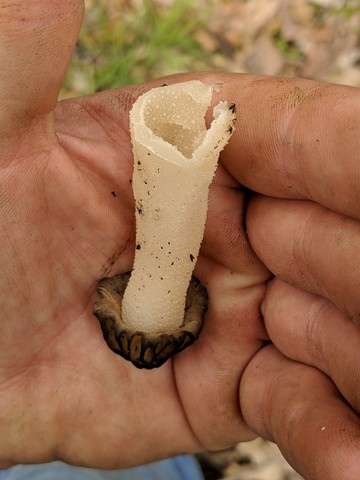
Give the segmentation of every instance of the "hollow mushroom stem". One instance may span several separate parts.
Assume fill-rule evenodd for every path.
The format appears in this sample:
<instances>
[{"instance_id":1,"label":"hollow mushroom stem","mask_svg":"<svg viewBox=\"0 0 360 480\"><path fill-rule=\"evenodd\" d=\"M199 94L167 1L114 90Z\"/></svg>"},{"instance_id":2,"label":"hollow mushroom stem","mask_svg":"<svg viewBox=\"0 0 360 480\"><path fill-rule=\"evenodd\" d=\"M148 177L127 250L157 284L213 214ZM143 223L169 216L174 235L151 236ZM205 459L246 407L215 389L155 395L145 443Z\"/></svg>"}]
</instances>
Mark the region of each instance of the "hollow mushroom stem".
<instances>
[{"instance_id":1,"label":"hollow mushroom stem","mask_svg":"<svg viewBox=\"0 0 360 480\"><path fill-rule=\"evenodd\" d=\"M219 154L228 141L234 129L235 117L235 106L222 101L213 109L213 119L209 129L205 128L205 115L211 103L214 88L197 80L153 89L141 96L135 103L130 113L130 125L134 159L133 188L135 200L136 230L136 246L134 263L130 278L117 279L110 287L108 279L99 284L99 292L103 298L97 305L106 299L106 321L101 312L99 317L102 324L104 335L112 349L141 368L151 368L159 366L169 357L191 344L199 335L207 305L206 290L195 280L191 280L203 237L206 219L209 187L216 170ZM109 295L117 306L116 313L109 316ZM99 308L95 308L95 314L99 314Z\"/></svg>"}]
</instances>

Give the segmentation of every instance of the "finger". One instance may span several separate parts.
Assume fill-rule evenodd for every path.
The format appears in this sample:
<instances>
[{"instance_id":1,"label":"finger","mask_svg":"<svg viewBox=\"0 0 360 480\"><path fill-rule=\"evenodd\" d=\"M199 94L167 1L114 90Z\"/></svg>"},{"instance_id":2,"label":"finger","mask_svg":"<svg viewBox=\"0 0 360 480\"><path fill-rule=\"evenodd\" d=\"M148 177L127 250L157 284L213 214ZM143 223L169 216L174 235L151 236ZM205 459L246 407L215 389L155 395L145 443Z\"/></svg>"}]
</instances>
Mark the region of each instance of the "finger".
<instances>
[{"instance_id":1,"label":"finger","mask_svg":"<svg viewBox=\"0 0 360 480\"><path fill-rule=\"evenodd\" d=\"M321 297L310 294L293 287L275 278L269 286L262 306L262 310L267 330L275 346L286 356L294 360L314 366L328 375L334 382L339 390L356 411L360 412L360 372L358 366L360 362L360 330L330 302Z\"/></svg>"},{"instance_id":2,"label":"finger","mask_svg":"<svg viewBox=\"0 0 360 480\"><path fill-rule=\"evenodd\" d=\"M359 218L360 180L360 164L357 157L360 147L360 127L358 122L360 106L360 89L293 78L262 77L224 73L189 73L170 76L127 89L125 97L122 89L119 101L117 91L100 97L108 114L110 109L118 113L130 108L137 96L149 89L167 83L182 82L196 78L206 83L218 84L222 87L214 96L214 105L221 99L236 103L237 111L236 130L221 157L225 166L237 181L255 191L276 197L312 199L334 210Z\"/></svg>"},{"instance_id":3,"label":"finger","mask_svg":"<svg viewBox=\"0 0 360 480\"><path fill-rule=\"evenodd\" d=\"M43 2L35 0L30 0L25 2L2 2L0 14L0 136L6 136L13 132L14 128L19 129L36 116L48 114L55 106L62 81L77 38L83 15L83 1L68 0L61 2L54 0Z\"/></svg>"},{"instance_id":4,"label":"finger","mask_svg":"<svg viewBox=\"0 0 360 480\"><path fill-rule=\"evenodd\" d=\"M224 168L220 163L215 179L209 191L208 210L204 238L201 247L201 254L223 266L235 274L243 274L245 285L255 284L261 282L271 276L261 261L258 259L250 245L247 235L245 234L244 203L244 192Z\"/></svg>"},{"instance_id":5,"label":"finger","mask_svg":"<svg viewBox=\"0 0 360 480\"><path fill-rule=\"evenodd\" d=\"M257 255L276 276L288 283L313 293L324 296L330 300L356 323L360 324L360 301L359 290L360 274L359 270L360 260L360 227L359 222L331 211L312 202L273 199L269 197L253 197L250 203L247 214L247 224L250 241Z\"/></svg>"},{"instance_id":6,"label":"finger","mask_svg":"<svg viewBox=\"0 0 360 480\"><path fill-rule=\"evenodd\" d=\"M360 148L360 128L358 120L360 111L360 89L297 79L227 77L226 84L218 94L237 103L237 117L236 130L223 157L224 164L238 181L255 191L277 197L311 199L336 211L360 218L360 166L358 153Z\"/></svg>"},{"instance_id":7,"label":"finger","mask_svg":"<svg viewBox=\"0 0 360 480\"><path fill-rule=\"evenodd\" d=\"M314 480L346 480L350 478L357 478L360 467L359 447L360 420L341 398L330 379L314 368L286 359L271 346L261 350L250 363L243 376L240 391L241 404L245 420L260 435L276 442L286 459L304 478Z\"/></svg>"}]
</instances>

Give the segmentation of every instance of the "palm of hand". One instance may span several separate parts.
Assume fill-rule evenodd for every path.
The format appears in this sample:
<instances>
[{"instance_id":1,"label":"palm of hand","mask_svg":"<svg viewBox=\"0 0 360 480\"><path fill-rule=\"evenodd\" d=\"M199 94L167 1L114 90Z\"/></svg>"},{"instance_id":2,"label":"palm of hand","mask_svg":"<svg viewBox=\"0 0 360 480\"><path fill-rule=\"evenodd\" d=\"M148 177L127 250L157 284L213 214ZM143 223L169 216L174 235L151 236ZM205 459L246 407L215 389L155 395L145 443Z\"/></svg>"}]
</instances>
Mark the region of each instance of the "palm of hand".
<instances>
[{"instance_id":1,"label":"palm of hand","mask_svg":"<svg viewBox=\"0 0 360 480\"><path fill-rule=\"evenodd\" d=\"M97 320L92 315L96 284L101 277L130 269L134 247L134 226L131 182L132 162L127 127L127 110L123 105L130 91L112 93L60 104L57 110L54 135L52 118L34 123L21 137L22 142L8 167L2 215L4 222L2 244L7 262L1 269L1 289L5 292L3 309L7 314L2 329L0 352L1 381L3 388L2 411L12 408L13 441L9 449L15 459L23 445L15 442L18 428L25 429L26 456L21 461L47 461L55 455L70 462L115 467L203 447L223 448L239 439L239 431L246 437L251 435L242 420L238 403L239 378L245 365L262 344L263 331L257 311L264 287L256 287L249 293L246 287L259 282L259 274L266 280L267 273L253 257L241 231L242 195L231 176L220 167L210 199L209 228L205 237L203 252L198 265L198 275L208 288L211 301L202 337L196 345L158 370L150 372L139 371L112 353L104 343ZM140 447L127 458L126 453L118 461L116 453L123 444L134 441L134 434ZM161 444L148 455L144 446L152 438L162 438ZM239 346L234 332L245 331L243 345ZM42 441L45 434L50 448L43 454ZM228 227L219 237L225 215ZM149 410L159 421L148 422ZM99 452L99 438L105 446ZM243 324L245 312L248 326ZM170 450L164 452L164 442Z\"/></svg>"}]
</instances>

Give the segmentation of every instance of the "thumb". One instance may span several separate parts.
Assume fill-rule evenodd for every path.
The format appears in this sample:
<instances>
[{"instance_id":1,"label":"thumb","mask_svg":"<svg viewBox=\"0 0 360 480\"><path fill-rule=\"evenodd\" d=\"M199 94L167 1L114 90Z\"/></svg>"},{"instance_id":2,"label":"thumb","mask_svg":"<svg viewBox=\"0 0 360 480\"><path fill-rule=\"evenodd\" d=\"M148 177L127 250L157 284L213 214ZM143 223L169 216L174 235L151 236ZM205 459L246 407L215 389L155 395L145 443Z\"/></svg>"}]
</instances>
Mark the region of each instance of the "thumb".
<instances>
[{"instance_id":1,"label":"thumb","mask_svg":"<svg viewBox=\"0 0 360 480\"><path fill-rule=\"evenodd\" d=\"M0 136L11 136L30 122L37 116L45 115L53 109L56 103L60 87L78 35L83 15L83 1L77 0L64 0L60 2L56 0L28 0L24 2L16 2L5 0L0 8Z\"/></svg>"}]
</instances>

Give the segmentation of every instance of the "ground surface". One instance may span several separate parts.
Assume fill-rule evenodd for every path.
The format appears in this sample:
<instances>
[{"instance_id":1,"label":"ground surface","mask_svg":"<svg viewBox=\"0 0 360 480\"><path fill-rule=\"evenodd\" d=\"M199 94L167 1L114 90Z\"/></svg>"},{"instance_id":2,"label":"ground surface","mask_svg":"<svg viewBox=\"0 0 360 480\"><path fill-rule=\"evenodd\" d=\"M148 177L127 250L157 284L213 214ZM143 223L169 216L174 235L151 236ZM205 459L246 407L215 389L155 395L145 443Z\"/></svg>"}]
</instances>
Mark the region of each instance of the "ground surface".
<instances>
[{"instance_id":1,"label":"ground surface","mask_svg":"<svg viewBox=\"0 0 360 480\"><path fill-rule=\"evenodd\" d=\"M87 0L85 21L69 73L61 93L62 97L73 96L131 83L138 82L180 71L218 70L271 75L299 76L360 87L360 0L232 0L199 0L195 2L183 0ZM258 439L252 442L240 444L231 450L215 454L202 454L201 459L208 480L224 478L228 480L298 480L302 479L288 465L275 445Z\"/></svg>"},{"instance_id":2,"label":"ground surface","mask_svg":"<svg viewBox=\"0 0 360 480\"><path fill-rule=\"evenodd\" d=\"M69 74L62 89L62 97L72 96L145 80L181 71L218 70L271 75L299 76L356 86L360 86L360 0L196 0L86 0L86 16Z\"/></svg>"}]
</instances>

